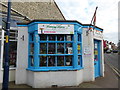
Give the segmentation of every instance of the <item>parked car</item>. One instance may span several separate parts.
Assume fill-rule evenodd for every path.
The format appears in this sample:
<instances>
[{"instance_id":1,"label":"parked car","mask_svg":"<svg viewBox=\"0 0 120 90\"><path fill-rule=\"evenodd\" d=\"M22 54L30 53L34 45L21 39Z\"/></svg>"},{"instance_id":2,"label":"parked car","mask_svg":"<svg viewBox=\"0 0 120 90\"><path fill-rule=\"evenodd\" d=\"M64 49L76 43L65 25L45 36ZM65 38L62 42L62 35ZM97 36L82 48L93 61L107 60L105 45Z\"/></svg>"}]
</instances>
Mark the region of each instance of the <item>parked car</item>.
<instances>
[{"instance_id":1,"label":"parked car","mask_svg":"<svg viewBox=\"0 0 120 90\"><path fill-rule=\"evenodd\" d=\"M111 50L107 50L106 53L111 53Z\"/></svg>"},{"instance_id":2,"label":"parked car","mask_svg":"<svg viewBox=\"0 0 120 90\"><path fill-rule=\"evenodd\" d=\"M112 52L114 53L118 53L118 50L113 50Z\"/></svg>"}]
</instances>

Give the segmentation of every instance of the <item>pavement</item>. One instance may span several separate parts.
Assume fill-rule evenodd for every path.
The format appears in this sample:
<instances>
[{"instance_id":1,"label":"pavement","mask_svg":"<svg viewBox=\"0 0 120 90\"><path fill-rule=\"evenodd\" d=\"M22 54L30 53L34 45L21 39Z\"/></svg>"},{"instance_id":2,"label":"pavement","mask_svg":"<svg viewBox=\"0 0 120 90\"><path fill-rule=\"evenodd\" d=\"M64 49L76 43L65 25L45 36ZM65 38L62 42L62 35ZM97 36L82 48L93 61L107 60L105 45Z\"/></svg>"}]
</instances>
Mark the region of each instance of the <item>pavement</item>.
<instances>
[{"instance_id":1,"label":"pavement","mask_svg":"<svg viewBox=\"0 0 120 90\"><path fill-rule=\"evenodd\" d=\"M96 80L92 82L83 83L76 87L64 87L67 88L118 88L118 77L116 73L115 75L115 73L107 63L105 63L105 76L103 77L96 78ZM21 84L23 85L15 85L15 83L14 82L10 82L9 84L9 88L33 88L27 85ZM2 84L0 84L0 90L2 88Z\"/></svg>"},{"instance_id":2,"label":"pavement","mask_svg":"<svg viewBox=\"0 0 120 90\"><path fill-rule=\"evenodd\" d=\"M112 70L108 64L105 64L105 76L104 77L100 77L96 78L96 80L92 82L84 83L81 84L77 87L84 88L118 88L118 80L119 80L117 76L113 70Z\"/></svg>"}]
</instances>

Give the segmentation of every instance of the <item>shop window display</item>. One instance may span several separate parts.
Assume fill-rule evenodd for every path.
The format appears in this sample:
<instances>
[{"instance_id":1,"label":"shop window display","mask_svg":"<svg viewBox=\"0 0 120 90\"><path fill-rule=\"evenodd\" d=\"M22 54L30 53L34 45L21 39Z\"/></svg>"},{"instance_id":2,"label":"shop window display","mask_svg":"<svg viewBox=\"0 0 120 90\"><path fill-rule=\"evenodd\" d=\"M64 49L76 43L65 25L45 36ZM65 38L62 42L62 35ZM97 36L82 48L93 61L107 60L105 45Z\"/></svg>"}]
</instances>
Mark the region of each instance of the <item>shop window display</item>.
<instances>
[{"instance_id":1,"label":"shop window display","mask_svg":"<svg viewBox=\"0 0 120 90\"><path fill-rule=\"evenodd\" d=\"M17 55L17 40L16 42L14 41L10 41L9 48L10 46L9 53L9 61L10 59L9 63L11 69L12 68L16 67L16 63ZM3 64L4 66L5 56L5 41L4 44L4 51L3 60Z\"/></svg>"},{"instance_id":2,"label":"shop window display","mask_svg":"<svg viewBox=\"0 0 120 90\"><path fill-rule=\"evenodd\" d=\"M48 66L55 66L55 56L48 56Z\"/></svg>"},{"instance_id":3,"label":"shop window display","mask_svg":"<svg viewBox=\"0 0 120 90\"><path fill-rule=\"evenodd\" d=\"M64 43L58 43L57 46L57 53L60 54L64 54Z\"/></svg>"},{"instance_id":4,"label":"shop window display","mask_svg":"<svg viewBox=\"0 0 120 90\"><path fill-rule=\"evenodd\" d=\"M64 62L64 58L66 57L62 56L58 56L57 59L58 57L57 61L58 59L57 64L57 66L64 66L65 65Z\"/></svg>"},{"instance_id":5,"label":"shop window display","mask_svg":"<svg viewBox=\"0 0 120 90\"><path fill-rule=\"evenodd\" d=\"M39 67L45 68L47 67L49 68L69 66L73 66L73 35L55 34L57 35L49 34L40 34L39 37L40 38L39 41ZM32 54L31 54L29 59L30 59L31 64L30 66L34 67L34 58L33 56L34 50L33 46L34 48L34 43L32 42L30 42L30 48L33 50L30 50ZM81 54L81 43L80 44L79 42L81 42L81 40L80 38L78 42L78 49L77 47L78 51L78 54ZM81 55L79 55L78 58L78 65L82 64L81 63ZM31 34L30 37L32 36Z\"/></svg>"},{"instance_id":6,"label":"shop window display","mask_svg":"<svg viewBox=\"0 0 120 90\"><path fill-rule=\"evenodd\" d=\"M49 43L48 46L48 54L55 54L55 43Z\"/></svg>"},{"instance_id":7,"label":"shop window display","mask_svg":"<svg viewBox=\"0 0 120 90\"><path fill-rule=\"evenodd\" d=\"M39 35L40 37L40 65L41 67L45 67L46 65L46 67L55 66L68 66L72 65L72 56L74 55L68 56L65 55L69 54L73 54L72 47L73 49L72 45L72 42L67 43L63 42L65 43L59 43L62 41L67 41L65 40L70 41L72 41L72 35L60 35L62 34L54 35L49 35L45 34L47 35ZM53 41L55 41L51 43L51 42L48 43L48 41ZM44 43L41 43L41 41L44 41ZM62 54L63 54L63 56L58 56ZM49 56L52 54L54 56ZM46 41L44 40L48 40ZM67 64L66 62L67 60Z\"/></svg>"}]
</instances>

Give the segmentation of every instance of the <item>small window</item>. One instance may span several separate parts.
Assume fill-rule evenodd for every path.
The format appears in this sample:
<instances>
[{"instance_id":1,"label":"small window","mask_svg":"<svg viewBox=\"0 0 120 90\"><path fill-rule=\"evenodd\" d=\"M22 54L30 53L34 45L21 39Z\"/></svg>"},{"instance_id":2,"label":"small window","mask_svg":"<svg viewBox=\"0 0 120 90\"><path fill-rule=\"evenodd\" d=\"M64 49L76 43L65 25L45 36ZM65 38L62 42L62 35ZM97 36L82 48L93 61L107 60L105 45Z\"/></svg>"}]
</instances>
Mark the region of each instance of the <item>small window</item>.
<instances>
[{"instance_id":1,"label":"small window","mask_svg":"<svg viewBox=\"0 0 120 90\"><path fill-rule=\"evenodd\" d=\"M12 68L16 67L16 63L17 55L17 42L15 41L10 41L9 48L10 46L9 53L9 61L10 59L9 63L11 68ZM4 44L4 50L3 61L3 65L5 61L5 41Z\"/></svg>"},{"instance_id":2,"label":"small window","mask_svg":"<svg viewBox=\"0 0 120 90\"><path fill-rule=\"evenodd\" d=\"M31 64L30 62L31 66L34 66L34 57L32 56L30 56L30 60Z\"/></svg>"},{"instance_id":3,"label":"small window","mask_svg":"<svg viewBox=\"0 0 120 90\"><path fill-rule=\"evenodd\" d=\"M49 41L55 41L55 35L48 35L49 39Z\"/></svg>"},{"instance_id":4,"label":"small window","mask_svg":"<svg viewBox=\"0 0 120 90\"><path fill-rule=\"evenodd\" d=\"M60 54L64 54L64 43L58 43L57 46L57 53Z\"/></svg>"},{"instance_id":5,"label":"small window","mask_svg":"<svg viewBox=\"0 0 120 90\"><path fill-rule=\"evenodd\" d=\"M67 43L66 46L66 54L73 54L72 43Z\"/></svg>"},{"instance_id":6,"label":"small window","mask_svg":"<svg viewBox=\"0 0 120 90\"><path fill-rule=\"evenodd\" d=\"M78 50L78 54L81 54L81 47L79 43L77 48Z\"/></svg>"},{"instance_id":7,"label":"small window","mask_svg":"<svg viewBox=\"0 0 120 90\"><path fill-rule=\"evenodd\" d=\"M65 35L66 37L65 36L66 40L67 41L72 41L72 35Z\"/></svg>"},{"instance_id":8,"label":"small window","mask_svg":"<svg viewBox=\"0 0 120 90\"><path fill-rule=\"evenodd\" d=\"M40 35L40 40L43 41L47 41L47 35Z\"/></svg>"},{"instance_id":9,"label":"small window","mask_svg":"<svg viewBox=\"0 0 120 90\"><path fill-rule=\"evenodd\" d=\"M78 34L78 42L81 42L81 34Z\"/></svg>"},{"instance_id":10,"label":"small window","mask_svg":"<svg viewBox=\"0 0 120 90\"><path fill-rule=\"evenodd\" d=\"M55 66L56 65L55 62L55 56L48 56L48 66Z\"/></svg>"},{"instance_id":11,"label":"small window","mask_svg":"<svg viewBox=\"0 0 120 90\"><path fill-rule=\"evenodd\" d=\"M34 41L34 34L30 33L29 35L30 41Z\"/></svg>"},{"instance_id":12,"label":"small window","mask_svg":"<svg viewBox=\"0 0 120 90\"><path fill-rule=\"evenodd\" d=\"M55 54L55 43L49 43L48 46L48 54Z\"/></svg>"},{"instance_id":13,"label":"small window","mask_svg":"<svg viewBox=\"0 0 120 90\"><path fill-rule=\"evenodd\" d=\"M57 37L57 41L64 41L64 35L58 35Z\"/></svg>"},{"instance_id":14,"label":"small window","mask_svg":"<svg viewBox=\"0 0 120 90\"><path fill-rule=\"evenodd\" d=\"M82 59L80 55L78 57L78 65L81 65L81 59Z\"/></svg>"},{"instance_id":15,"label":"small window","mask_svg":"<svg viewBox=\"0 0 120 90\"><path fill-rule=\"evenodd\" d=\"M58 56L57 59L57 66L64 66L64 56Z\"/></svg>"},{"instance_id":16,"label":"small window","mask_svg":"<svg viewBox=\"0 0 120 90\"><path fill-rule=\"evenodd\" d=\"M42 66L46 67L47 65L47 57L45 56L40 56L40 66Z\"/></svg>"},{"instance_id":17,"label":"small window","mask_svg":"<svg viewBox=\"0 0 120 90\"><path fill-rule=\"evenodd\" d=\"M47 54L47 43L40 43L40 54Z\"/></svg>"},{"instance_id":18,"label":"small window","mask_svg":"<svg viewBox=\"0 0 120 90\"><path fill-rule=\"evenodd\" d=\"M34 43L30 43L30 54L33 55L34 53Z\"/></svg>"},{"instance_id":19,"label":"small window","mask_svg":"<svg viewBox=\"0 0 120 90\"><path fill-rule=\"evenodd\" d=\"M72 56L66 56L66 66L72 66Z\"/></svg>"}]
</instances>

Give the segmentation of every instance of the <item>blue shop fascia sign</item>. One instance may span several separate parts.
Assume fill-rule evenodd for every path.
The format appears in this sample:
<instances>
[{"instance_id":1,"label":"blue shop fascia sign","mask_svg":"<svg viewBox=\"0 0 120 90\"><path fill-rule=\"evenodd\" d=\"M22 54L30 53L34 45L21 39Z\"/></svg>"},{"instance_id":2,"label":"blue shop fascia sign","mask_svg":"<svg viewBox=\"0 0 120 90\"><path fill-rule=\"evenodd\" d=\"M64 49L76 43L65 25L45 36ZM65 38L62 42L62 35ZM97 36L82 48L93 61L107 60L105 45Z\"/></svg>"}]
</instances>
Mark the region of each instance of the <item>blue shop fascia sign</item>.
<instances>
[{"instance_id":1,"label":"blue shop fascia sign","mask_svg":"<svg viewBox=\"0 0 120 90\"><path fill-rule=\"evenodd\" d=\"M22 26L28 27L28 38L29 36L28 45L28 66L27 70L36 71L49 71L66 70L79 70L83 68L82 51L82 24L76 21L47 21L35 20L27 24L18 24L18 27L24 27Z\"/></svg>"}]
</instances>

